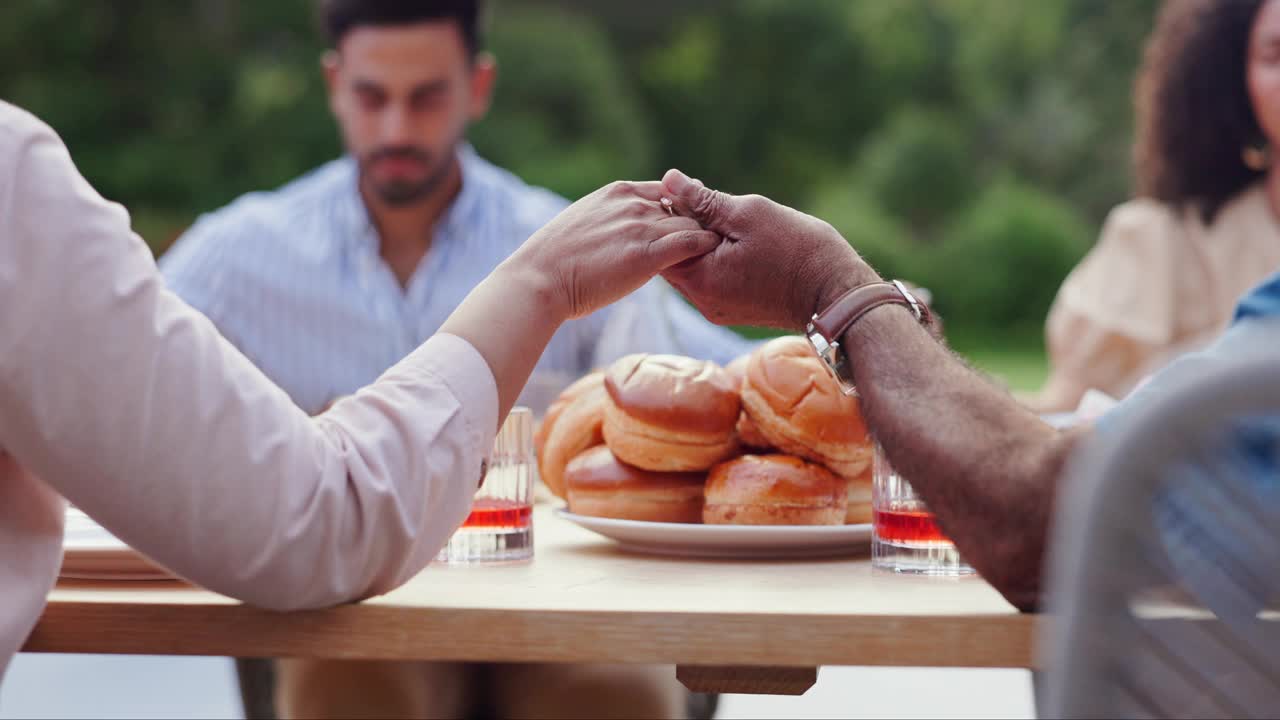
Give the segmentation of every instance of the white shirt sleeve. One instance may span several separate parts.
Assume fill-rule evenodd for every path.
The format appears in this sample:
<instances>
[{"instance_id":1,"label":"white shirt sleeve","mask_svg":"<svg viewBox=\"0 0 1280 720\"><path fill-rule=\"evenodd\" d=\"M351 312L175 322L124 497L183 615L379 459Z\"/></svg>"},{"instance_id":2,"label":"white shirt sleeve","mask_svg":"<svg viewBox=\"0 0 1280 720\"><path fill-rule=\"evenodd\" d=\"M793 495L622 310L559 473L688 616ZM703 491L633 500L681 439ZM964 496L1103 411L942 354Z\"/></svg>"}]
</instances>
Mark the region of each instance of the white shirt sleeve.
<instances>
[{"instance_id":1,"label":"white shirt sleeve","mask_svg":"<svg viewBox=\"0 0 1280 720\"><path fill-rule=\"evenodd\" d=\"M323 606L386 592L426 566L468 512L498 422L495 380L482 356L460 337L437 335L371 385L318 418L309 418L217 332L212 324L163 287L149 249L131 232L127 212L101 198L77 172L64 146L51 130L22 110L0 104L0 447L116 535L173 571L205 587L266 607L282 609Z\"/></svg>"}]
</instances>

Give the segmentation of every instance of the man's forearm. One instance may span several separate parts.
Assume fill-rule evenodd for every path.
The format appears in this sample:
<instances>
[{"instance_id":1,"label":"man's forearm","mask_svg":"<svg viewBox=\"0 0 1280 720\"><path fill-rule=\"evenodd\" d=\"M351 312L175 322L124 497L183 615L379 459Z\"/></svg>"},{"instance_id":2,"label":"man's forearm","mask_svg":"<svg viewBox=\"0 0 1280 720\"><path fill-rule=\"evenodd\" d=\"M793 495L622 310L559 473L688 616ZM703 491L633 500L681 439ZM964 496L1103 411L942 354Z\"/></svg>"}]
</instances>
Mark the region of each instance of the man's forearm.
<instances>
[{"instance_id":1,"label":"man's forearm","mask_svg":"<svg viewBox=\"0 0 1280 720\"><path fill-rule=\"evenodd\" d=\"M1044 552L1057 480L1079 433L1060 433L967 366L934 338L901 306L881 306L862 317L841 339L849 356L867 422L895 469L911 482L937 516L940 526L957 544L965 558L1015 606L1030 610L1038 604Z\"/></svg>"},{"instance_id":2,"label":"man's forearm","mask_svg":"<svg viewBox=\"0 0 1280 720\"><path fill-rule=\"evenodd\" d=\"M868 425L898 470L914 484L968 560L1012 602L1023 609L1036 605L1041 569L1055 483L1076 436L1059 434L955 358L900 306L882 306L867 312L839 341L848 354ZM664 178L664 187L677 199L681 211L727 240L692 263L686 263L667 273L667 278L709 318L719 323L756 324L798 329L852 287L881 280L830 224L758 196L734 196L715 191L673 169Z\"/></svg>"}]
</instances>

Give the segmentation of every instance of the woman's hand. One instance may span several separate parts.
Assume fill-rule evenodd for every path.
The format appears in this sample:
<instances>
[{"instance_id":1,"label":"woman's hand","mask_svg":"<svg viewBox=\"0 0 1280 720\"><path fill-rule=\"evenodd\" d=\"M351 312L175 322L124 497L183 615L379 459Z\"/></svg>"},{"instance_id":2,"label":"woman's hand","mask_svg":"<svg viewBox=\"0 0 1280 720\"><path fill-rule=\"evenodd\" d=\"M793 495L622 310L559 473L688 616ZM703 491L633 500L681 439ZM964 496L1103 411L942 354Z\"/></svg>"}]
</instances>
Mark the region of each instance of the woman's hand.
<instances>
[{"instance_id":1,"label":"woman's hand","mask_svg":"<svg viewBox=\"0 0 1280 720\"><path fill-rule=\"evenodd\" d=\"M532 236L471 293L442 326L440 331L457 335L471 343L486 360L498 387L500 422L512 406L551 337L565 320L584 316L636 290L662 270L715 249L721 237L700 227L693 219L676 216L661 204L664 191L659 182L615 182L577 201Z\"/></svg>"},{"instance_id":2,"label":"woman's hand","mask_svg":"<svg viewBox=\"0 0 1280 720\"><path fill-rule=\"evenodd\" d=\"M660 202L665 191L661 183L615 181L572 204L531 237L504 265L517 274L527 274L549 310L564 320L584 316L629 294L669 267L711 251L721 242L718 234L705 230L693 219L672 215Z\"/></svg>"}]
</instances>

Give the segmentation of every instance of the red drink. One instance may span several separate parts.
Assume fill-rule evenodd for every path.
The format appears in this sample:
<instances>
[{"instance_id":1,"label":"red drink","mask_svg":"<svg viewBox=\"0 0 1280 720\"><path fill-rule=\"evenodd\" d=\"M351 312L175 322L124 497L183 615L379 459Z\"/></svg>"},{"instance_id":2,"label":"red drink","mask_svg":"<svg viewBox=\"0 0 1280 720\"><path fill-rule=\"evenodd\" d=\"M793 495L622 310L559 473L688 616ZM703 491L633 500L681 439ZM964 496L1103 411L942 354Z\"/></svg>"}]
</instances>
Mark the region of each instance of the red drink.
<instances>
[{"instance_id":1,"label":"red drink","mask_svg":"<svg viewBox=\"0 0 1280 720\"><path fill-rule=\"evenodd\" d=\"M463 524L462 528L508 528L523 529L530 526L532 511L532 506L528 504L521 504L515 501L483 498L477 500L474 504L470 514Z\"/></svg>"},{"instance_id":2,"label":"red drink","mask_svg":"<svg viewBox=\"0 0 1280 720\"><path fill-rule=\"evenodd\" d=\"M950 542L937 525L934 514L924 510L895 510L875 510L873 514L874 530L877 536L881 541L898 544L946 544Z\"/></svg>"},{"instance_id":3,"label":"red drink","mask_svg":"<svg viewBox=\"0 0 1280 720\"><path fill-rule=\"evenodd\" d=\"M872 566L874 570L913 575L948 577L958 577L972 574L975 570L963 560L955 546L939 527L935 516L907 481L894 472L882 450L876 446L873 486L873 521Z\"/></svg>"},{"instance_id":4,"label":"red drink","mask_svg":"<svg viewBox=\"0 0 1280 720\"><path fill-rule=\"evenodd\" d=\"M529 408L516 407L512 409L495 438L484 478L473 500L468 516L436 556L437 561L449 564L468 564L523 561L531 559L534 553L533 534L532 481L536 466L533 445L533 418Z\"/></svg>"}]
</instances>

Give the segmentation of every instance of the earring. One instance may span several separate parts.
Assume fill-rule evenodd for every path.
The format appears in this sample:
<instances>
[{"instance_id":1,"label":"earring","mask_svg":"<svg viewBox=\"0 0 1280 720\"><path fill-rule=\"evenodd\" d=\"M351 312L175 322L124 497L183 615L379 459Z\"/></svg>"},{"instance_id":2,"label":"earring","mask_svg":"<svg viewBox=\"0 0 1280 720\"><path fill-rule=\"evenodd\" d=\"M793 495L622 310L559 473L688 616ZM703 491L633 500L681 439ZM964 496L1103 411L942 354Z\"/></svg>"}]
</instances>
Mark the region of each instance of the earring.
<instances>
[{"instance_id":1,"label":"earring","mask_svg":"<svg viewBox=\"0 0 1280 720\"><path fill-rule=\"evenodd\" d=\"M1268 170L1271 165L1271 158L1268 145L1264 144L1247 146L1242 150L1241 155L1244 164L1249 168L1256 171L1261 172Z\"/></svg>"}]
</instances>

